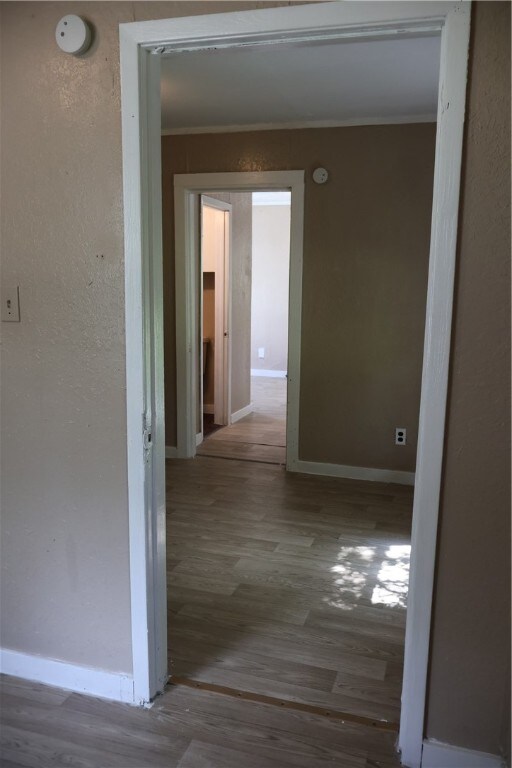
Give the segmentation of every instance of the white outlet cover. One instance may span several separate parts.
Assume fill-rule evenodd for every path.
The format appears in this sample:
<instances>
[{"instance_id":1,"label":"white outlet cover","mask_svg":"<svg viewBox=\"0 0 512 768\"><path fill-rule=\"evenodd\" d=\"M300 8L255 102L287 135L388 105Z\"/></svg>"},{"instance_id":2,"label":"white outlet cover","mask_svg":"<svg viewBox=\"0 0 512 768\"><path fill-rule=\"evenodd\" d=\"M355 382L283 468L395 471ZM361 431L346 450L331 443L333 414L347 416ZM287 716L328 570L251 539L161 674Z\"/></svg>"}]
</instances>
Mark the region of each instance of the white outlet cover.
<instances>
[{"instance_id":1,"label":"white outlet cover","mask_svg":"<svg viewBox=\"0 0 512 768\"><path fill-rule=\"evenodd\" d=\"M265 355L265 348L261 347L262 348L258 348L258 358L260 359L264 359Z\"/></svg>"},{"instance_id":2,"label":"white outlet cover","mask_svg":"<svg viewBox=\"0 0 512 768\"><path fill-rule=\"evenodd\" d=\"M87 51L91 42L91 31L89 26L79 15L70 14L61 18L57 25L55 33L56 41L60 49L65 52L75 55L79 55Z\"/></svg>"},{"instance_id":3,"label":"white outlet cover","mask_svg":"<svg viewBox=\"0 0 512 768\"><path fill-rule=\"evenodd\" d=\"M407 432L406 428L395 428L395 444L400 446L407 445Z\"/></svg>"}]
</instances>

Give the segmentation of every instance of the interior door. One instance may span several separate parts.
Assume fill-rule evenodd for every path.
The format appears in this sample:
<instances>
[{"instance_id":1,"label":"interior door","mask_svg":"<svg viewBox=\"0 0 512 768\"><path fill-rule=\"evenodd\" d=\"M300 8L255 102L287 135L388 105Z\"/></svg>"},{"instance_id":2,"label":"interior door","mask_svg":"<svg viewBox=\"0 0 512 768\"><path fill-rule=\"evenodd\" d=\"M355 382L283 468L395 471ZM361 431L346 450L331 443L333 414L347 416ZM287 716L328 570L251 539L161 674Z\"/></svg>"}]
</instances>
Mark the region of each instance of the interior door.
<instances>
[{"instance_id":1,"label":"interior door","mask_svg":"<svg viewBox=\"0 0 512 768\"><path fill-rule=\"evenodd\" d=\"M211 286L210 276L214 275L214 332L208 335L209 344L203 345L204 334L203 313L201 308L201 337L199 346L202 357L204 348L209 358L206 362L205 377L213 370L213 396L214 423L220 425L227 425L229 421L228 384L229 378L229 245L230 220L232 205L208 196L201 195L201 252L203 284L207 275ZM201 415L205 404L203 374L201 376ZM203 372L204 362L201 358L200 372Z\"/></svg>"}]
</instances>

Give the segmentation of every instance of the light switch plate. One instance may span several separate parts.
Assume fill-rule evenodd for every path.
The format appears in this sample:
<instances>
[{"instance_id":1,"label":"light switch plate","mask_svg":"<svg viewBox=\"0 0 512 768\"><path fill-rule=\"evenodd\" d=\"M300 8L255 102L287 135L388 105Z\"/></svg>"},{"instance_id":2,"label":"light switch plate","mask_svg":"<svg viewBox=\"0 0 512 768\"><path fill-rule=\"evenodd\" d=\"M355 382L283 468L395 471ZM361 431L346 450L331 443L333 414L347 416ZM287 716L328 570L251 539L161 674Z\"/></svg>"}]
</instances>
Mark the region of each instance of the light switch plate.
<instances>
[{"instance_id":1,"label":"light switch plate","mask_svg":"<svg viewBox=\"0 0 512 768\"><path fill-rule=\"evenodd\" d=\"M2 322L20 322L19 290L19 286L11 284L3 284L1 292L1 318Z\"/></svg>"}]
</instances>

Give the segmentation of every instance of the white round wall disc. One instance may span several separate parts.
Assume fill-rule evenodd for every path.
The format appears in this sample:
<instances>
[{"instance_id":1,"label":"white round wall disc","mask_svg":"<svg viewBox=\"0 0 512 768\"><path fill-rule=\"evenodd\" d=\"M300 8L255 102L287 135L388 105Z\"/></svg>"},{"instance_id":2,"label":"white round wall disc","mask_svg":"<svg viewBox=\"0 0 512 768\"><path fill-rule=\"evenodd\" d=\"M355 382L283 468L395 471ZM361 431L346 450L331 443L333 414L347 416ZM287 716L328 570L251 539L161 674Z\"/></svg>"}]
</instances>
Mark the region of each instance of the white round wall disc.
<instances>
[{"instance_id":1,"label":"white round wall disc","mask_svg":"<svg viewBox=\"0 0 512 768\"><path fill-rule=\"evenodd\" d=\"M91 42L91 31L87 23L81 17L71 14L63 17L58 23L55 34L57 43L60 49L67 53L78 55L83 53L88 50Z\"/></svg>"},{"instance_id":2,"label":"white round wall disc","mask_svg":"<svg viewBox=\"0 0 512 768\"><path fill-rule=\"evenodd\" d=\"M314 170L313 175L313 179L317 184L321 184L325 183L328 179L328 172L325 168L319 167Z\"/></svg>"}]
</instances>

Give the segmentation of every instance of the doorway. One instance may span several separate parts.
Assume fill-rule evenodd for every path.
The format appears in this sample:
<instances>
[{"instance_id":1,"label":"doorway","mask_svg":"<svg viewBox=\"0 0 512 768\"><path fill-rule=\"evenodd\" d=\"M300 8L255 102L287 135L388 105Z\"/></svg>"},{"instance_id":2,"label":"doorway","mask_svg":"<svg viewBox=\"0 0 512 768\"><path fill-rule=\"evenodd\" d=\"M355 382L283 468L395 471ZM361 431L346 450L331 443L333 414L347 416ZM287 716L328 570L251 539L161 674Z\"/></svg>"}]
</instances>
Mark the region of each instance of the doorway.
<instances>
[{"instance_id":1,"label":"doorway","mask_svg":"<svg viewBox=\"0 0 512 768\"><path fill-rule=\"evenodd\" d=\"M469 9L464 6L435 6L418 4L353 7L329 3L298 8L270 9L254 14L231 14L208 17L201 43L204 47L234 33L237 41L258 41L330 34L345 38L441 33L442 47L430 266L418 462L414 506L413 547L416 555L411 584L415 601L408 617L403 701L406 709L402 717L400 743L409 764L419 765L421 757L431 607L448 370L456 238L469 23ZM158 57L150 55L198 41L197 20L177 19L156 25L126 24L121 34L124 180L125 196L127 386L130 536L135 698L146 701L160 688L165 675L165 639L161 624L165 616L164 519L162 515L163 409L162 386L156 383L162 360L161 250L159 241L160 155L158 112Z\"/></svg>"},{"instance_id":2,"label":"doorway","mask_svg":"<svg viewBox=\"0 0 512 768\"><path fill-rule=\"evenodd\" d=\"M288 301L283 322L283 301L278 319L281 324L279 350L275 359L280 368L264 369L266 379L280 378L282 382L270 382L269 387L278 390L281 411L278 428L271 430L270 445L259 448L259 443L246 441L246 454L266 454L262 460L281 464L285 461L287 470L296 470L299 461L298 448L299 420L304 210L304 171L277 171L174 174L174 202L176 277L176 335L183 341L176 344L177 410L177 449L167 448L167 457L190 458L209 449L198 434L202 428L200 410L202 381L199 377L199 363L203 341L198 293L198 270L201 263L200 240L197 236L201 195L216 199L242 196L250 200L255 193L267 193L267 200L276 200L276 192L284 196L279 199L289 216L277 215L283 219L280 229L287 228L288 237L280 236L288 245L280 248L278 252L289 251L289 260L280 265L280 291L281 297L288 283ZM229 365L224 364L228 406L226 421L236 441L239 430L235 425L251 415L251 381L261 369L251 364L251 281L242 280L246 296L240 295L240 301L233 305L233 287L238 282L233 275L234 254L231 255L226 285L232 286L225 293L225 328L224 347ZM242 381L242 396L246 392L246 402L234 400L234 371ZM261 393L262 406L265 410L265 396L261 382L254 385ZM282 415L284 390L286 392L285 415ZM210 446L223 440L214 435ZM246 260L237 267L243 271L247 266ZM283 369L283 354L287 359L287 367ZM285 444L282 439L283 426L285 430ZM248 255L252 250L252 237Z\"/></svg>"},{"instance_id":3,"label":"doorway","mask_svg":"<svg viewBox=\"0 0 512 768\"><path fill-rule=\"evenodd\" d=\"M204 195L202 208L203 300L203 438L197 446L197 455L263 462L286 466L286 421L288 353L288 314L291 195L289 191L258 192L212 194L206 200L217 200L219 205L232 205L229 214L206 208L209 217L227 215L232 216L232 244L233 262L226 294L224 336L213 340L215 323L213 307L223 300L215 287L216 275L208 270L206 244L213 240L218 251L226 240L222 226L215 228L205 218ZM230 406L224 419L213 405L218 386L215 374L219 365L215 349L224 341L231 365L226 366L230 393ZM228 326L231 306L234 320L232 330Z\"/></svg>"},{"instance_id":4,"label":"doorway","mask_svg":"<svg viewBox=\"0 0 512 768\"><path fill-rule=\"evenodd\" d=\"M201 278L199 301L198 305L201 324L199 351L199 383L200 402L197 441L198 446L203 440L205 435L212 432L214 426L221 427L230 424L231 401L231 372L230 347L228 343L230 316L230 260L233 207L230 203L211 196L201 195L200 254L201 264L199 272Z\"/></svg>"}]
</instances>

